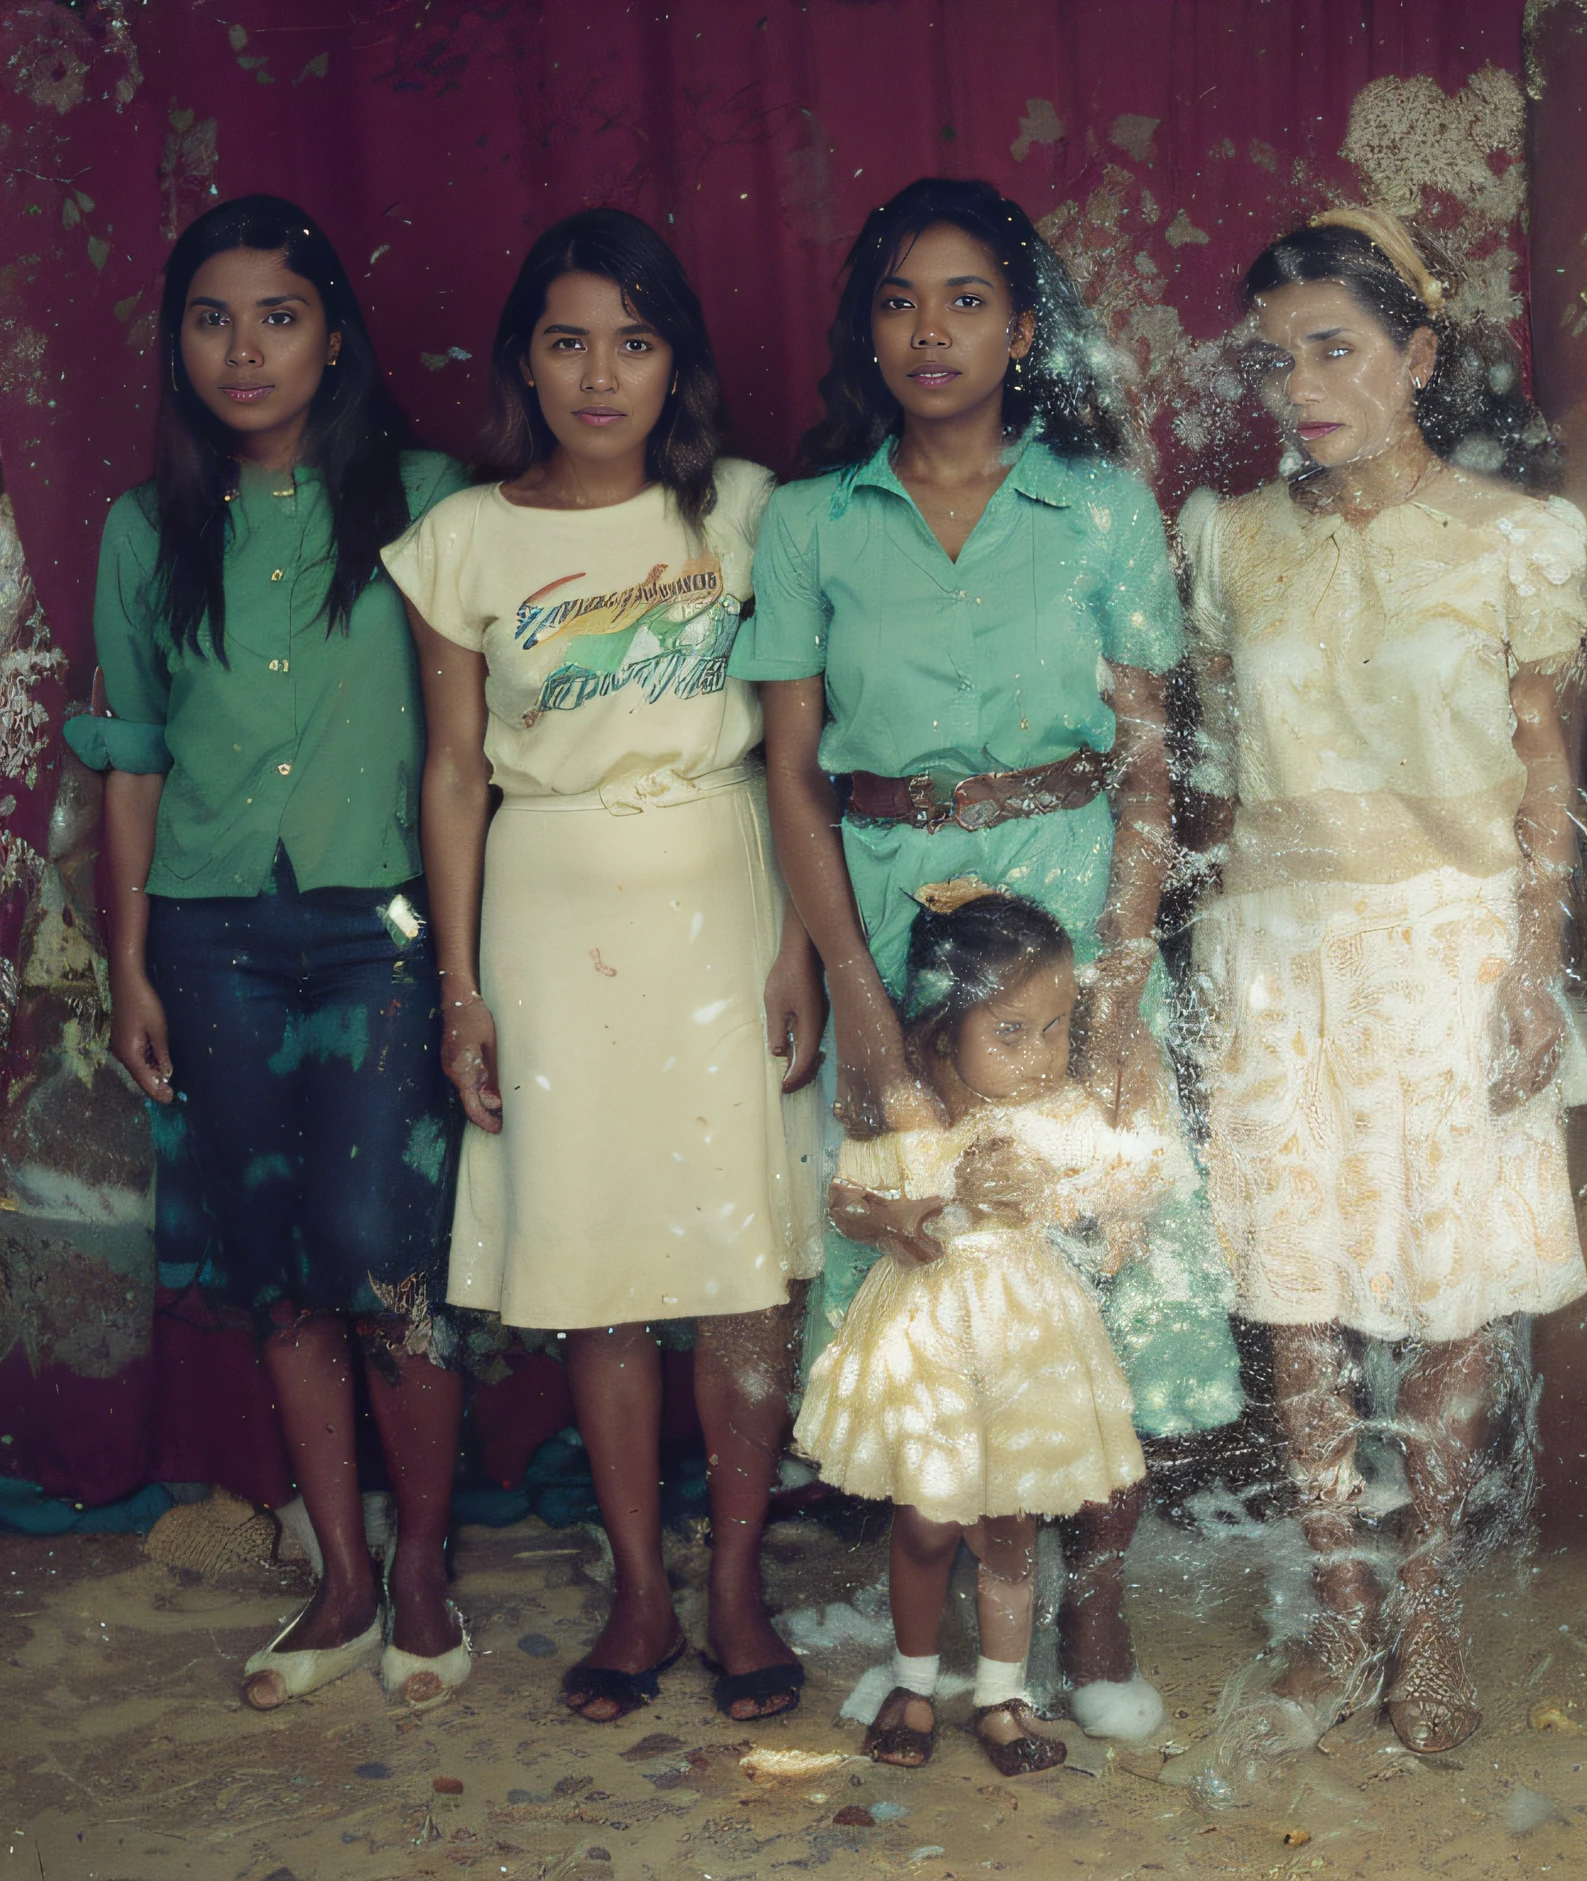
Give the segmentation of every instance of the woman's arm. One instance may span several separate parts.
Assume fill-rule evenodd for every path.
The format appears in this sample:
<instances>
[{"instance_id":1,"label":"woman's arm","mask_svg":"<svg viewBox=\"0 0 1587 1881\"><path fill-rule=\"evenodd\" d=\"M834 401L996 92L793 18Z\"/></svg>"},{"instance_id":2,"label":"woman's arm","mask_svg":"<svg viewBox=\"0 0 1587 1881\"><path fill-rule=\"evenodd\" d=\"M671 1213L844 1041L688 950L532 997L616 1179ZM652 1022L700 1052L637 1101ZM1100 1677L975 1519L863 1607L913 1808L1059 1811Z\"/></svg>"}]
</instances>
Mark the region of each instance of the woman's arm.
<instances>
[{"instance_id":1,"label":"woman's arm","mask_svg":"<svg viewBox=\"0 0 1587 1881\"><path fill-rule=\"evenodd\" d=\"M492 1134L501 1130L501 1107L494 1022L478 987L478 947L485 835L489 819L489 770L484 751L486 659L436 633L408 602L407 609L418 652L426 721L426 756L421 799L421 839L441 983L443 1068L458 1090L469 1121Z\"/></svg>"},{"instance_id":2,"label":"woman's arm","mask_svg":"<svg viewBox=\"0 0 1587 1881\"><path fill-rule=\"evenodd\" d=\"M842 849L832 788L817 756L825 709L823 678L762 682L770 810L779 859L795 908L826 969L838 1058L838 1115L853 1135L875 1134L884 1128L923 1128L939 1120L936 1103L919 1085L907 1063L899 1018L870 956Z\"/></svg>"},{"instance_id":3,"label":"woman's arm","mask_svg":"<svg viewBox=\"0 0 1587 1881\"><path fill-rule=\"evenodd\" d=\"M1171 805L1166 744L1165 687L1160 676L1122 664L1114 668L1113 708L1117 725L1109 792L1116 827L1107 901L1098 926L1103 949L1088 1004L1086 1049L1092 1078L1111 1088L1115 1113L1124 1087L1130 1080L1132 1054L1139 1043L1141 998L1157 952L1154 931L1171 852Z\"/></svg>"},{"instance_id":4,"label":"woman's arm","mask_svg":"<svg viewBox=\"0 0 1587 1881\"><path fill-rule=\"evenodd\" d=\"M110 1050L145 1094L159 1103L170 1103L173 1097L166 1015L147 974L146 949L149 912L146 885L154 852L158 811L165 779L163 772L137 773L112 769L107 773L104 800L105 843L110 877L110 950L108 963L112 1005Z\"/></svg>"},{"instance_id":5,"label":"woman's arm","mask_svg":"<svg viewBox=\"0 0 1587 1881\"><path fill-rule=\"evenodd\" d=\"M1501 1030L1499 1061L1489 1085L1494 1110L1506 1112L1547 1086L1559 1067L1565 1020L1552 991L1563 969L1569 876L1575 860L1575 810L1578 794L1572 780L1565 724L1573 716L1581 684L1576 674L1564 679L1532 667L1521 667L1509 687L1515 719L1513 746L1526 768L1527 783L1515 823L1522 859L1518 889L1519 928L1515 962L1497 989Z\"/></svg>"}]
</instances>

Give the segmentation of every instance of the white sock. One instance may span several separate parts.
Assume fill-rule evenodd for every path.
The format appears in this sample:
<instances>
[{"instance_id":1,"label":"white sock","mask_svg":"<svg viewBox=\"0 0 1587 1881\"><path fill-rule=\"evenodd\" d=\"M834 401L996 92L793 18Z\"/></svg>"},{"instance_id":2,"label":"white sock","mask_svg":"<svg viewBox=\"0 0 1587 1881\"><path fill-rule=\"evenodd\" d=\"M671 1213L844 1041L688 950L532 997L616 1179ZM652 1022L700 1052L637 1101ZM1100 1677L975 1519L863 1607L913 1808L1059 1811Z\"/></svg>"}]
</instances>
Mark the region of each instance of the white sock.
<instances>
[{"instance_id":1,"label":"white sock","mask_svg":"<svg viewBox=\"0 0 1587 1881\"><path fill-rule=\"evenodd\" d=\"M978 1659L972 1702L977 1709L1008 1704L1017 1701L1029 1702L1025 1684L1025 1661L1005 1662L994 1660L982 1655Z\"/></svg>"},{"instance_id":2,"label":"white sock","mask_svg":"<svg viewBox=\"0 0 1587 1881\"><path fill-rule=\"evenodd\" d=\"M911 1657L904 1655L895 1647L892 1662L893 1684L929 1700L936 1691L941 1656L935 1654L927 1656Z\"/></svg>"}]
</instances>

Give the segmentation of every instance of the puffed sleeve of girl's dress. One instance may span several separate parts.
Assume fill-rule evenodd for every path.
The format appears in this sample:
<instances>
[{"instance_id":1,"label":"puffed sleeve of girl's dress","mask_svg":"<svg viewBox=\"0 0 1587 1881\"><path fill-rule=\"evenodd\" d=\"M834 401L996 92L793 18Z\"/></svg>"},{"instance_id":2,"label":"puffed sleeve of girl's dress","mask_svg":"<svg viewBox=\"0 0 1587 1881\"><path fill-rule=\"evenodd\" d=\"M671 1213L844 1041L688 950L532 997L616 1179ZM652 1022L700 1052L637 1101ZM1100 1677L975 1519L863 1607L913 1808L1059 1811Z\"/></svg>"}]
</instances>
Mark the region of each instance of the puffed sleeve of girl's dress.
<instances>
[{"instance_id":1,"label":"puffed sleeve of girl's dress","mask_svg":"<svg viewBox=\"0 0 1587 1881\"><path fill-rule=\"evenodd\" d=\"M170 683L166 652L158 633L159 619L151 598L159 538L146 506L147 492L136 490L125 493L110 509L102 539L94 606L95 645L111 717L80 715L65 722L64 735L76 755L92 769L164 775L173 763L166 738Z\"/></svg>"},{"instance_id":2,"label":"puffed sleeve of girl's dress","mask_svg":"<svg viewBox=\"0 0 1587 1881\"><path fill-rule=\"evenodd\" d=\"M1133 473L1098 467L1098 487L1091 504L1103 525L1107 549L1107 596L1102 623L1103 651L1109 662L1163 674L1179 662L1185 648L1179 594L1168 554L1161 514L1150 489Z\"/></svg>"},{"instance_id":3,"label":"puffed sleeve of girl's dress","mask_svg":"<svg viewBox=\"0 0 1587 1881\"><path fill-rule=\"evenodd\" d=\"M780 488L771 497L761 520L753 568L754 612L739 630L730 660L730 676L746 680L773 681L816 677L826 669L826 640L832 610L821 591L816 511L830 503L829 479L814 479Z\"/></svg>"},{"instance_id":4,"label":"puffed sleeve of girl's dress","mask_svg":"<svg viewBox=\"0 0 1587 1881\"><path fill-rule=\"evenodd\" d=\"M1563 667L1577 660L1587 628L1587 597L1584 593L1584 575L1587 571L1587 521L1573 504L1554 496L1545 503L1528 503L1522 516L1500 523L1509 545L1506 638L1514 661L1527 666Z\"/></svg>"},{"instance_id":5,"label":"puffed sleeve of girl's dress","mask_svg":"<svg viewBox=\"0 0 1587 1881\"><path fill-rule=\"evenodd\" d=\"M388 573L424 621L441 636L470 651L483 652L486 620L470 599L470 566L476 551L489 554L489 531L482 521L503 501L493 486L465 489L436 503L393 543L380 551ZM505 529L521 519L509 514L501 519Z\"/></svg>"}]
</instances>

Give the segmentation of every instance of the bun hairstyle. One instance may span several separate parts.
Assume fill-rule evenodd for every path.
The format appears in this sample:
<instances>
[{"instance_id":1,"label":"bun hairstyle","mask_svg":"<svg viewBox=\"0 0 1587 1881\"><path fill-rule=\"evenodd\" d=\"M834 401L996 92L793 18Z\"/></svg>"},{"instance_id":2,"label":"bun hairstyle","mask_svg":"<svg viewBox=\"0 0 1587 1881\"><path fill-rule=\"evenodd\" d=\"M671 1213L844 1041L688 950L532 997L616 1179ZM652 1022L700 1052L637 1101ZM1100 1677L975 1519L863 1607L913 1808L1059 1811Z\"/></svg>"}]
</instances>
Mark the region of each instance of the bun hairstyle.
<instances>
[{"instance_id":1,"label":"bun hairstyle","mask_svg":"<svg viewBox=\"0 0 1587 1881\"><path fill-rule=\"evenodd\" d=\"M635 314L650 324L672 349L677 381L646 444L646 475L670 490L687 525L696 529L716 504L714 468L726 425L719 375L701 305L675 253L641 218L607 207L572 215L548 228L531 246L501 313L491 355L490 382L493 414L485 442L481 478L488 481L510 480L552 455L557 442L521 369L553 281L571 273L586 273L614 283Z\"/></svg>"},{"instance_id":2,"label":"bun hairstyle","mask_svg":"<svg viewBox=\"0 0 1587 1881\"><path fill-rule=\"evenodd\" d=\"M1055 919L1033 902L976 884L936 899L928 889L921 892L922 907L912 926L906 971L904 1010L918 1049L953 1037L967 1012L1016 985L1041 963L1073 957L1073 939Z\"/></svg>"},{"instance_id":3,"label":"bun hairstyle","mask_svg":"<svg viewBox=\"0 0 1587 1881\"><path fill-rule=\"evenodd\" d=\"M880 373L872 337L872 310L877 290L919 236L935 224L952 224L982 244L1001 267L1016 316L1033 315L1035 332L1026 356L1011 365L1004 384L1002 416L1005 433L1018 436L1034 426L1037 437L1063 457L1105 456L1122 462L1130 456L1123 401L1108 372L1106 345L1064 264L1038 233L1024 210L985 181L926 178L914 182L869 214L846 259L838 306L830 333L831 365L819 388L827 414L801 441L801 458L812 472L862 463L902 427L902 412Z\"/></svg>"},{"instance_id":4,"label":"bun hairstyle","mask_svg":"<svg viewBox=\"0 0 1587 1881\"><path fill-rule=\"evenodd\" d=\"M1429 328L1438 340L1436 363L1427 384L1415 394L1415 415L1426 445L1439 457L1465 470L1502 477L1532 490L1549 489L1558 480L1557 451L1541 413L1524 392L1520 354L1505 329L1481 314L1460 319L1450 286L1429 263L1429 244L1387 211L1340 208L1280 238L1259 255L1244 279L1241 298L1248 310L1258 298L1290 284L1338 282L1402 351L1419 328Z\"/></svg>"},{"instance_id":5,"label":"bun hairstyle","mask_svg":"<svg viewBox=\"0 0 1587 1881\"><path fill-rule=\"evenodd\" d=\"M379 549L405 531L410 519L401 473L401 450L410 441L407 421L387 389L355 294L331 241L302 209L282 198L257 193L222 203L196 219L177 240L166 263L159 317L161 371L151 517L159 531L155 586L174 644L202 655L199 630L207 624L210 648L225 665L224 552L234 526L226 503L239 482L233 435L194 391L181 357L181 335L193 278L208 259L239 249L279 254L287 270L311 282L320 296L329 332L341 334L335 367L325 371L308 413L300 457L322 475L332 517L334 546L324 606L329 630L349 628L351 611L361 592L381 575Z\"/></svg>"}]
</instances>

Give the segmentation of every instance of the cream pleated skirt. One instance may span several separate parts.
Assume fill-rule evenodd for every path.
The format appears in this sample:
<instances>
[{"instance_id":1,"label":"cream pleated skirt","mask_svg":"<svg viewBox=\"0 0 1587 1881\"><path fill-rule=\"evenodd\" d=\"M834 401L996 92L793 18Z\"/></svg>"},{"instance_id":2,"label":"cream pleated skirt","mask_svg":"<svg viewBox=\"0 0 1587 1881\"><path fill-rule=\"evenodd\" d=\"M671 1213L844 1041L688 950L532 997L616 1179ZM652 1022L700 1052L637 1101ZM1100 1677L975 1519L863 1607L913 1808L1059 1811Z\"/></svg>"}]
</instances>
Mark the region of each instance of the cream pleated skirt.
<instances>
[{"instance_id":1,"label":"cream pleated skirt","mask_svg":"<svg viewBox=\"0 0 1587 1881\"><path fill-rule=\"evenodd\" d=\"M996 1229L955 1237L935 1263L911 1268L885 1255L873 1265L833 1340L815 1363L795 1432L798 1447L819 1464L821 1477L854 1495L916 1506L929 1520L972 1525L983 1516L1074 1514L1085 1502L1100 1503L1145 1474L1144 1458L1133 1427L1131 1395L1089 1287L1040 1230Z\"/></svg>"},{"instance_id":2,"label":"cream pleated skirt","mask_svg":"<svg viewBox=\"0 0 1587 1881\"><path fill-rule=\"evenodd\" d=\"M819 1266L819 1101L814 1087L785 1100L779 1091L784 1064L768 1052L762 988L778 944L782 900L767 828L763 777L746 769L707 780L682 800L617 815L593 799L506 799L493 820L487 844L481 939L481 991L495 1018L504 1121L499 1136L467 1128L460 1170L447 1298L455 1305L496 1310L507 1324L559 1330L763 1309L786 1301L788 1280Z\"/></svg>"},{"instance_id":3,"label":"cream pleated skirt","mask_svg":"<svg viewBox=\"0 0 1587 1881\"><path fill-rule=\"evenodd\" d=\"M1336 1323L1385 1339L1457 1340L1508 1314L1549 1312L1587 1291L1567 1169L1560 1081L1503 1116L1493 1112L1487 1092L1495 1054L1495 989L1514 959L1517 923L1514 871L1482 880L1445 868L1390 885L1303 884L1226 896L1198 924L1198 955L1216 1015L1209 1051L1209 1198L1234 1274L1240 1313L1270 1324Z\"/></svg>"}]
</instances>

